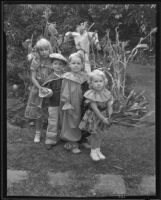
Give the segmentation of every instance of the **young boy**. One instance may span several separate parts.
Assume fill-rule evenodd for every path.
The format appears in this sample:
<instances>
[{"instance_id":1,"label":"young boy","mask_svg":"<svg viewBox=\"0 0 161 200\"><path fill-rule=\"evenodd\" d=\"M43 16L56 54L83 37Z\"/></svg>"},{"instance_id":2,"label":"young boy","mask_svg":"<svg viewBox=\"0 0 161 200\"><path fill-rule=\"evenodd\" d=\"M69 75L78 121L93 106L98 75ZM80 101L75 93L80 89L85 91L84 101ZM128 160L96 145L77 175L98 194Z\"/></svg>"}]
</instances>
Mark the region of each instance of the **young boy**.
<instances>
[{"instance_id":1,"label":"young boy","mask_svg":"<svg viewBox=\"0 0 161 200\"><path fill-rule=\"evenodd\" d=\"M53 93L53 95L49 98L44 98L44 102L43 103L48 105L48 123L45 141L45 145L47 150L50 150L53 146L57 144L57 140L59 124L59 111L60 97L60 93L62 81L61 75L64 73L64 68L67 64L68 62L66 58L60 54L58 53L53 53L49 55L50 59L52 59L52 68L54 69L54 73L51 74L48 79L44 84L44 88L45 87L52 89Z\"/></svg>"}]
</instances>

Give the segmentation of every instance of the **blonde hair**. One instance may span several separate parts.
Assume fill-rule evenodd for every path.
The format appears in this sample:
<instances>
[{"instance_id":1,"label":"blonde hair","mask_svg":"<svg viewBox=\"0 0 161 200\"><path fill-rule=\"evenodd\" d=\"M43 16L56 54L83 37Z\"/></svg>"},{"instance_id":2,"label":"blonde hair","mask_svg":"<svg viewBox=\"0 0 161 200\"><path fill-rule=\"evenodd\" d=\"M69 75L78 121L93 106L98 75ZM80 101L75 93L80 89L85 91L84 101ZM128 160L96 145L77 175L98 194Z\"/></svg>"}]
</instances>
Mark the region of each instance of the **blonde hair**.
<instances>
[{"instance_id":1,"label":"blonde hair","mask_svg":"<svg viewBox=\"0 0 161 200\"><path fill-rule=\"evenodd\" d=\"M108 81L108 80L105 74L103 74L105 73L100 70L96 69L97 70L94 70L88 74L88 80L89 88L92 89L92 81L94 77L102 77L104 82L104 87L107 85Z\"/></svg>"},{"instance_id":2,"label":"blonde hair","mask_svg":"<svg viewBox=\"0 0 161 200\"><path fill-rule=\"evenodd\" d=\"M80 58L80 59L82 63L82 67L83 65L82 71L86 70L85 69L85 67L84 58L82 54L78 52L74 52L76 53L72 53L69 57L69 63L70 63L73 57L77 57ZM70 67L70 66L69 65L69 67Z\"/></svg>"},{"instance_id":3,"label":"blonde hair","mask_svg":"<svg viewBox=\"0 0 161 200\"><path fill-rule=\"evenodd\" d=\"M41 40L38 40L35 46L37 52L39 53L39 50L44 47L48 47L50 55L53 51L52 48L52 47L50 43L47 39L43 38L39 39Z\"/></svg>"}]
</instances>

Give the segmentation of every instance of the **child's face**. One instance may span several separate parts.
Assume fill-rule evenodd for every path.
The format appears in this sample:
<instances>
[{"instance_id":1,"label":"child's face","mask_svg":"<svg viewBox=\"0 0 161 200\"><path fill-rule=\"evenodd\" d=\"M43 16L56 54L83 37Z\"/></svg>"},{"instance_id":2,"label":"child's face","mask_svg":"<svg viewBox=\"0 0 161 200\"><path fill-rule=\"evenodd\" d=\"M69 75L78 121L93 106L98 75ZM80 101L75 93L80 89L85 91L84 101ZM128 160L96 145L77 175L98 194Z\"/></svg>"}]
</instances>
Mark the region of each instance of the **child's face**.
<instances>
[{"instance_id":1,"label":"child's face","mask_svg":"<svg viewBox=\"0 0 161 200\"><path fill-rule=\"evenodd\" d=\"M47 47L42 47L39 49L39 53L41 57L46 58L49 56L50 52L49 48Z\"/></svg>"},{"instance_id":2,"label":"child's face","mask_svg":"<svg viewBox=\"0 0 161 200\"><path fill-rule=\"evenodd\" d=\"M55 72L62 72L64 67L64 63L60 60L54 60L52 64L52 66Z\"/></svg>"},{"instance_id":3,"label":"child's face","mask_svg":"<svg viewBox=\"0 0 161 200\"><path fill-rule=\"evenodd\" d=\"M77 73L79 73L83 67L83 66L82 62L80 58L76 56L72 57L74 58L71 58L70 64L69 67L70 67L72 72Z\"/></svg>"},{"instance_id":4,"label":"child's face","mask_svg":"<svg viewBox=\"0 0 161 200\"><path fill-rule=\"evenodd\" d=\"M104 87L104 82L103 77L99 76L95 77L93 77L92 82L92 88L97 91L101 91Z\"/></svg>"}]
</instances>

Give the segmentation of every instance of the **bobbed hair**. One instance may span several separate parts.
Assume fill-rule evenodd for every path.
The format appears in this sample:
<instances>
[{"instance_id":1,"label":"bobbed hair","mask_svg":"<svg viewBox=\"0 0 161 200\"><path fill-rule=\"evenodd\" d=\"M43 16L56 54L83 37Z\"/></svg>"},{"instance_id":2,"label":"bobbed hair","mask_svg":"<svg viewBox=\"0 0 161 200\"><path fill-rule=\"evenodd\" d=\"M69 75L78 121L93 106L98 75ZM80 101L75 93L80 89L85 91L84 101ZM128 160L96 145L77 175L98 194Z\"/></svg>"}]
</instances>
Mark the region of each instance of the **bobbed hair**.
<instances>
[{"instance_id":1,"label":"bobbed hair","mask_svg":"<svg viewBox=\"0 0 161 200\"><path fill-rule=\"evenodd\" d=\"M40 49L44 47L48 47L50 55L53 51L52 48L52 47L49 41L45 38L40 38L42 39L38 40L35 46L37 52L39 52Z\"/></svg>"},{"instance_id":2,"label":"bobbed hair","mask_svg":"<svg viewBox=\"0 0 161 200\"><path fill-rule=\"evenodd\" d=\"M77 57L80 58L81 62L82 62L82 66L83 66L82 70L83 72L85 68L85 64L84 57L81 53L77 52L73 53L69 56L69 63L70 63L73 57ZM69 66L70 68L70 65Z\"/></svg>"},{"instance_id":3,"label":"bobbed hair","mask_svg":"<svg viewBox=\"0 0 161 200\"><path fill-rule=\"evenodd\" d=\"M104 87L107 85L108 81L106 76L104 72L100 70L96 69L97 70L94 70L88 74L88 80L89 88L92 89L92 80L96 77L102 77L104 81Z\"/></svg>"}]
</instances>

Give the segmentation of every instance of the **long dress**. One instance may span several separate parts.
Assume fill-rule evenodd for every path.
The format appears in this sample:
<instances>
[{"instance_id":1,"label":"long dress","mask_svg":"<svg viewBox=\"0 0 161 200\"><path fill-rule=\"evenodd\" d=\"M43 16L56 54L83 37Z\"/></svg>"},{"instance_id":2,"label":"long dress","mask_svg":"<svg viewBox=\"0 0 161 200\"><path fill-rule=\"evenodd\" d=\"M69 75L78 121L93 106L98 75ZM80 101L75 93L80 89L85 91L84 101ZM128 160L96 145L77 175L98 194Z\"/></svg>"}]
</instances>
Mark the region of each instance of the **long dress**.
<instances>
[{"instance_id":1,"label":"long dress","mask_svg":"<svg viewBox=\"0 0 161 200\"><path fill-rule=\"evenodd\" d=\"M33 85L30 91L30 92L26 108L25 113L25 117L31 119L37 119L43 116L42 108L43 102L43 98L39 97L39 89L34 85ZM50 60L47 60L47 63L44 63L47 65L43 65L41 64L39 59L35 58L32 61L30 68L31 71L35 71L36 73L36 79L39 83L42 86L47 79L52 72L53 74L53 68L52 70L50 66L52 65L52 64Z\"/></svg>"},{"instance_id":2,"label":"long dress","mask_svg":"<svg viewBox=\"0 0 161 200\"><path fill-rule=\"evenodd\" d=\"M84 96L86 99L86 103L89 105L85 112L83 117L79 125L79 127L81 130L85 130L90 133L93 134L99 134L100 131L104 132L107 128L108 130L108 125L104 124L98 117L93 110L90 105L91 102L95 102L97 105L97 107L103 116L107 118L109 116L108 109L108 105L109 101L113 101L113 98L109 90L105 89L101 90L103 91L98 92L92 89L85 92Z\"/></svg>"},{"instance_id":3,"label":"long dress","mask_svg":"<svg viewBox=\"0 0 161 200\"><path fill-rule=\"evenodd\" d=\"M78 128L81 118L81 104L83 97L81 85L86 81L87 81L87 75L84 71L76 75L71 72L68 72L63 75L62 87L61 92L60 102L61 101L60 105L61 111L61 127L62 125L60 136L61 139L67 141L75 142L80 140L81 136L81 132L79 128Z\"/></svg>"}]
</instances>

